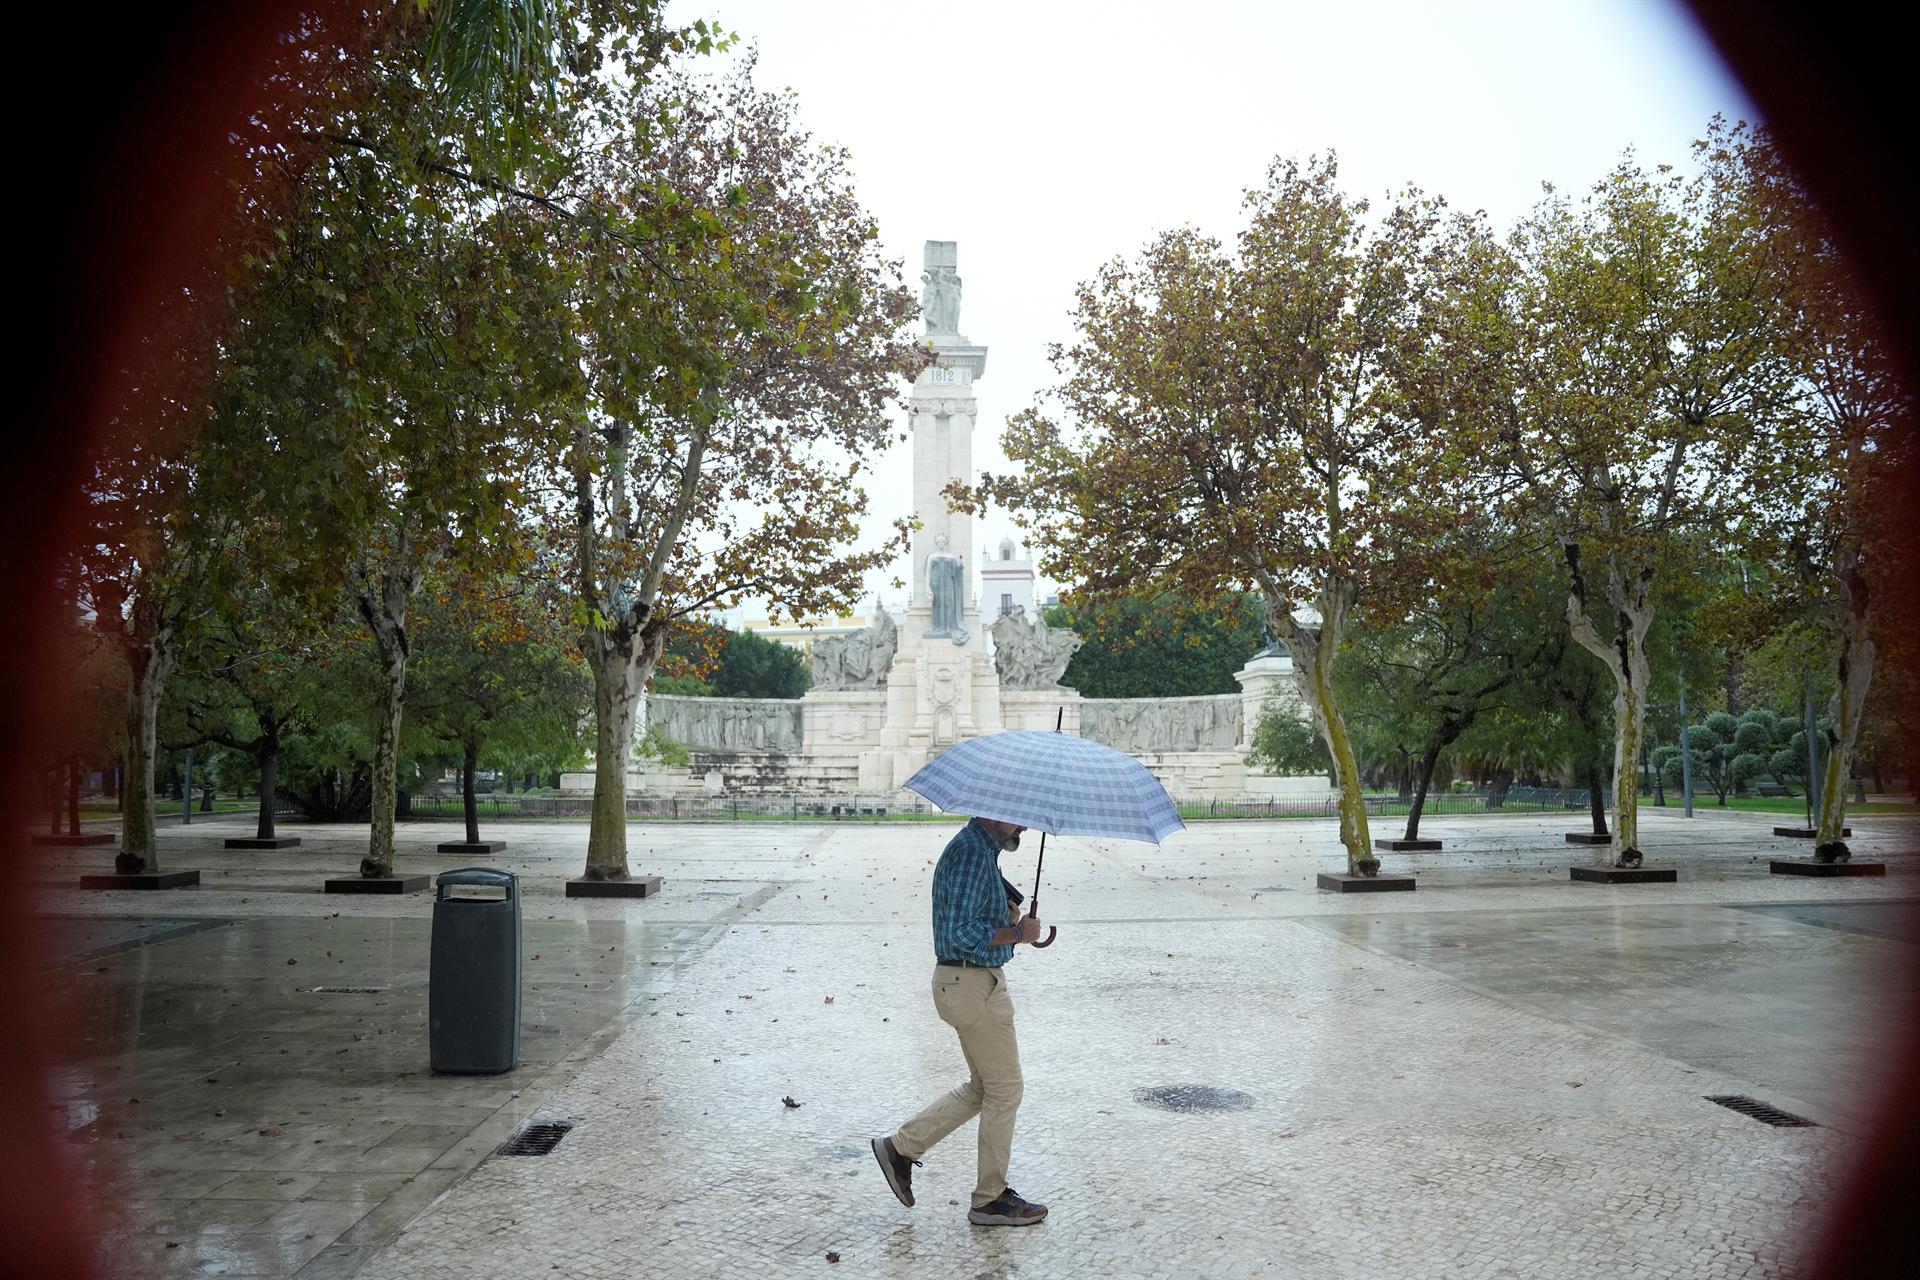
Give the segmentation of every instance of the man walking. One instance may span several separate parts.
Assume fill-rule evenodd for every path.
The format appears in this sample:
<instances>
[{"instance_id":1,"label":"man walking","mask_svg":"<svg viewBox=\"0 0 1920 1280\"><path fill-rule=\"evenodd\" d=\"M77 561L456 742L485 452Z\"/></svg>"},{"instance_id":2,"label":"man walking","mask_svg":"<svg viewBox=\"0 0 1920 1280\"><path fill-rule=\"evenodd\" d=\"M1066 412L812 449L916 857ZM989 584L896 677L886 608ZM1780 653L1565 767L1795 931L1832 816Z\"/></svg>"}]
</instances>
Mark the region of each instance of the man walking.
<instances>
[{"instance_id":1,"label":"man walking","mask_svg":"<svg viewBox=\"0 0 1920 1280\"><path fill-rule=\"evenodd\" d=\"M1011 1000L1002 969L1018 943L1033 943L1042 933L1035 915L1017 916L1019 895L998 871L998 854L1018 848L1021 825L974 817L947 845L934 872L932 895L934 951L933 999L938 1016L957 1031L970 1079L926 1107L889 1137L872 1139L872 1148L891 1189L903 1204L912 1207L911 1173L921 1156L966 1121L979 1115L977 1178L968 1219L979 1226L1035 1225L1046 1218L1047 1206L1023 1200L1007 1183L1014 1121L1023 1091Z\"/></svg>"}]
</instances>

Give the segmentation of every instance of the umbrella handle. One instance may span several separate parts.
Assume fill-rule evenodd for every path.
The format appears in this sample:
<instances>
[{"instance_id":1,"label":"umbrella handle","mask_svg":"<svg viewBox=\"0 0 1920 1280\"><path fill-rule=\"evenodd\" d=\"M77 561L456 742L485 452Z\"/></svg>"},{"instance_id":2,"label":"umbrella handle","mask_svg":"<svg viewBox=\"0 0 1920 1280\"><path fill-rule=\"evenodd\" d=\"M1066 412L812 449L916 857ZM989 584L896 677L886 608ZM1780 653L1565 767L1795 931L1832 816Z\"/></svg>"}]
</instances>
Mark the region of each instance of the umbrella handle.
<instances>
[{"instance_id":1,"label":"umbrella handle","mask_svg":"<svg viewBox=\"0 0 1920 1280\"><path fill-rule=\"evenodd\" d=\"M1057 927L1049 926L1047 936L1043 939L1037 939L1029 945L1038 948L1043 949L1052 945L1058 932ZM1029 903L1028 909L1030 915L1036 911L1039 899L1037 881L1036 883L1036 891ZM1044 832L1042 846L1044 851Z\"/></svg>"}]
</instances>

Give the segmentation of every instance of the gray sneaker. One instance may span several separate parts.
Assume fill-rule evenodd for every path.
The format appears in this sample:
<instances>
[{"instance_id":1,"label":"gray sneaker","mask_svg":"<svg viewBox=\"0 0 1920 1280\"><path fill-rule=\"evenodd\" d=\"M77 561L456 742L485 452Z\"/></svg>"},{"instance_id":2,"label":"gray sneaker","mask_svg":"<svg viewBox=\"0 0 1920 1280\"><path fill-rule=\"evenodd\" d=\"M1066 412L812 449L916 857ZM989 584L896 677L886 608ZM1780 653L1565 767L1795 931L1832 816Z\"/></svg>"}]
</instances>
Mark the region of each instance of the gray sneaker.
<instances>
[{"instance_id":1,"label":"gray sneaker","mask_svg":"<svg viewBox=\"0 0 1920 1280\"><path fill-rule=\"evenodd\" d=\"M915 1203L911 1187L912 1168L923 1162L902 1157L893 1146L890 1137L871 1139L872 1149L890 1188L904 1206L913 1207Z\"/></svg>"},{"instance_id":2,"label":"gray sneaker","mask_svg":"<svg viewBox=\"0 0 1920 1280\"><path fill-rule=\"evenodd\" d=\"M1010 1187L1005 1189L997 1199L984 1206L970 1209L968 1215L969 1222L976 1225L1015 1226L1036 1225L1046 1218L1048 1211L1045 1205L1024 1200Z\"/></svg>"}]
</instances>

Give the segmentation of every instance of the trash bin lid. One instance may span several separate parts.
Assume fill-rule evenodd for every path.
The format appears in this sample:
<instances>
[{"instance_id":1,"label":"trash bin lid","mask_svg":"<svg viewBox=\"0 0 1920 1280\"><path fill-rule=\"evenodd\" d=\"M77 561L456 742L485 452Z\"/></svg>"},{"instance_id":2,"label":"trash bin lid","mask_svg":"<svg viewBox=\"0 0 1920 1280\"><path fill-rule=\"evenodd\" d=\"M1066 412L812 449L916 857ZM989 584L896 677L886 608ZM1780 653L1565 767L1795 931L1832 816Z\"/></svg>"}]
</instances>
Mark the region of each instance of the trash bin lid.
<instances>
[{"instance_id":1,"label":"trash bin lid","mask_svg":"<svg viewBox=\"0 0 1920 1280\"><path fill-rule=\"evenodd\" d=\"M445 898L449 889L455 886L482 886L502 889L509 899L517 895L517 878L513 873L491 868L472 867L446 871L439 874L436 881L436 898Z\"/></svg>"}]
</instances>

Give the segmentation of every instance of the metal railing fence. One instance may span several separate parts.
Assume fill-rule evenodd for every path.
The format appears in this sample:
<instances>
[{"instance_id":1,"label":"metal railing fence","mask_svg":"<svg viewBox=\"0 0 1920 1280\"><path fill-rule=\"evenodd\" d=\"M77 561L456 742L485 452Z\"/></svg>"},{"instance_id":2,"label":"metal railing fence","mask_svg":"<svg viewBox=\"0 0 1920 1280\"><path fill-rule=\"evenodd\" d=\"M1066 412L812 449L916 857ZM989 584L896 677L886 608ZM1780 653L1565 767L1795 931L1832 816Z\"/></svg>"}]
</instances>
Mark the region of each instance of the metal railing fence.
<instances>
[{"instance_id":1,"label":"metal railing fence","mask_svg":"<svg viewBox=\"0 0 1920 1280\"><path fill-rule=\"evenodd\" d=\"M625 802L628 817L656 820L806 822L864 820L935 820L946 816L925 801L885 797L767 795L629 795ZM1582 811L1588 804L1587 791L1510 786L1505 792L1434 792L1428 796L1422 813L1427 816L1539 812ZM1249 799L1175 799L1182 820L1197 821L1257 818L1338 817L1338 799L1330 794ZM482 822L530 819L581 820L591 816L591 795L491 795L476 797L477 816ZM407 797L399 817L413 820L460 821L465 813L460 797ZM1405 815L1410 803L1390 792L1367 795L1365 804L1370 818Z\"/></svg>"}]
</instances>

